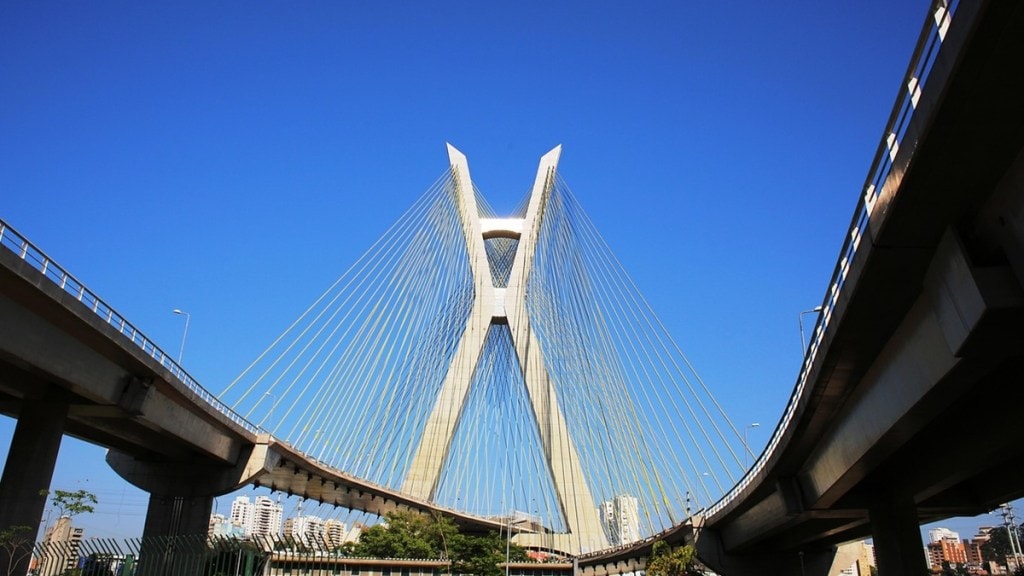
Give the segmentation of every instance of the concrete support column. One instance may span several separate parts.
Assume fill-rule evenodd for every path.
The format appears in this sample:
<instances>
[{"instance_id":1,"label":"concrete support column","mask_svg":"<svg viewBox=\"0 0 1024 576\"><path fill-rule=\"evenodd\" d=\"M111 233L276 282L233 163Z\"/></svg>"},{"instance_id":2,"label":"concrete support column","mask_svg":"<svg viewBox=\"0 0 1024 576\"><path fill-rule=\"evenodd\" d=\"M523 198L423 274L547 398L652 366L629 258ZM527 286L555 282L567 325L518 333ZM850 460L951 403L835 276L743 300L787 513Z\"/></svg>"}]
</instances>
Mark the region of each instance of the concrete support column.
<instances>
[{"instance_id":1,"label":"concrete support column","mask_svg":"<svg viewBox=\"0 0 1024 576\"><path fill-rule=\"evenodd\" d=\"M26 401L20 412L0 482L0 530L22 526L27 527L26 534L29 544L34 543L47 498L42 492L49 490L69 406L64 402L45 399ZM13 550L6 548L0 549L0 566L16 566L12 574L25 574L28 569L30 556L17 549Z\"/></svg>"},{"instance_id":2,"label":"concrete support column","mask_svg":"<svg viewBox=\"0 0 1024 576\"><path fill-rule=\"evenodd\" d=\"M213 496L163 496L154 494L150 496L143 537L207 535L210 517L213 504Z\"/></svg>"},{"instance_id":3,"label":"concrete support column","mask_svg":"<svg viewBox=\"0 0 1024 576\"><path fill-rule=\"evenodd\" d=\"M213 503L213 496L164 496L150 495L139 561L139 576L194 576L202 571L210 516Z\"/></svg>"},{"instance_id":4,"label":"concrete support column","mask_svg":"<svg viewBox=\"0 0 1024 576\"><path fill-rule=\"evenodd\" d=\"M869 510L869 514L877 564L880 576L896 576L906 574L926 574L928 570L923 547L915 504L910 497L881 492L877 496L874 503Z\"/></svg>"}]
</instances>

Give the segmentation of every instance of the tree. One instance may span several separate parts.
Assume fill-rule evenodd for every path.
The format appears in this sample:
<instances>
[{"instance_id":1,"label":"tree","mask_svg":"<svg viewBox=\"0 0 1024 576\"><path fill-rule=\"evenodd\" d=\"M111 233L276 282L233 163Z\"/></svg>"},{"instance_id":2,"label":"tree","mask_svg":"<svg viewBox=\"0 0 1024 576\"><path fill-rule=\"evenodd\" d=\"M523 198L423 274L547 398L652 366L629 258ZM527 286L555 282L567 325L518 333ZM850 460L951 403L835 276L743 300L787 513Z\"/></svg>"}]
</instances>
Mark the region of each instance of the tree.
<instances>
[{"instance_id":1,"label":"tree","mask_svg":"<svg viewBox=\"0 0 1024 576\"><path fill-rule=\"evenodd\" d=\"M647 576L703 576L704 572L696 557L696 549L691 545L686 545L672 549L663 541L658 541L653 545L651 557L647 564L646 571Z\"/></svg>"},{"instance_id":2,"label":"tree","mask_svg":"<svg viewBox=\"0 0 1024 576\"><path fill-rule=\"evenodd\" d=\"M473 574L477 576L500 576L505 572L499 566L506 561L506 551L510 562L527 561L528 557L525 550L519 546L508 542L506 538L492 532L482 536L455 534L454 541L451 545L452 573Z\"/></svg>"},{"instance_id":3,"label":"tree","mask_svg":"<svg viewBox=\"0 0 1024 576\"><path fill-rule=\"evenodd\" d=\"M0 569L5 576L12 576L17 567L31 555L33 546L33 539L30 526L16 525L0 530L0 550L2 554L0 558L6 559L6 565L1 565Z\"/></svg>"},{"instance_id":4,"label":"tree","mask_svg":"<svg viewBox=\"0 0 1024 576\"><path fill-rule=\"evenodd\" d=\"M383 558L444 558L451 561L453 573L472 574L479 576L498 576L504 572L498 566L505 562L507 545L509 561L525 561L528 557L523 547L508 543L506 539L493 532L483 536L462 534L452 520L441 516L432 517L411 512L396 511L386 515L386 522L372 527L363 532L358 542L351 549L352 555L357 556Z\"/></svg>"},{"instance_id":5,"label":"tree","mask_svg":"<svg viewBox=\"0 0 1024 576\"><path fill-rule=\"evenodd\" d=\"M1007 559L1013 555L1011 546L1009 540L1009 534L1007 530L1004 526L998 526L988 532L988 539L982 546L982 553L983 557L986 561L997 562L1007 567ZM1018 527L1019 540L1024 541L1024 530Z\"/></svg>"},{"instance_id":6,"label":"tree","mask_svg":"<svg viewBox=\"0 0 1024 576\"><path fill-rule=\"evenodd\" d=\"M429 517L411 512L396 511L386 514L386 523L376 525L364 531L353 551L356 556L383 558L411 558L424 559L441 557L445 547L441 530L434 526Z\"/></svg>"},{"instance_id":7,"label":"tree","mask_svg":"<svg viewBox=\"0 0 1024 576\"><path fill-rule=\"evenodd\" d=\"M61 490L55 490L51 502L54 507L56 507L61 517L65 516L72 517L84 513L90 513L94 512L94 505L98 503L97 497L93 494L81 488L80 490L73 492Z\"/></svg>"}]
</instances>

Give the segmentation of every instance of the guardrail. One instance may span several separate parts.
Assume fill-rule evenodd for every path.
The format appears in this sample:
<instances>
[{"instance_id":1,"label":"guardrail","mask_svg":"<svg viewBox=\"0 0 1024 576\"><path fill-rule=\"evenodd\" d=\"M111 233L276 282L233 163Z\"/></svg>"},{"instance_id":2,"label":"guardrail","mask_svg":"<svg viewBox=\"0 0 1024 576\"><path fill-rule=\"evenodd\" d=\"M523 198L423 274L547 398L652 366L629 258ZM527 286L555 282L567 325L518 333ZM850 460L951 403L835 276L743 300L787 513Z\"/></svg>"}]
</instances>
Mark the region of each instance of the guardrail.
<instances>
[{"instance_id":1,"label":"guardrail","mask_svg":"<svg viewBox=\"0 0 1024 576\"><path fill-rule=\"evenodd\" d=\"M42 251L0 218L0 245L40 272L45 277L91 310L94 314L127 338L132 343L170 372L172 376L197 395L202 400L235 423L252 433L259 433L264 431L250 422L223 403L195 380L171 357L133 325L63 268L57 264Z\"/></svg>"},{"instance_id":2,"label":"guardrail","mask_svg":"<svg viewBox=\"0 0 1024 576\"><path fill-rule=\"evenodd\" d=\"M778 446L796 411L840 294L845 284L850 265L856 255L862 237L869 224L875 202L891 172L901 142L917 108L923 87L927 82L934 63L959 4L959 0L938 0L933 3L929 18L924 25L894 107L865 182L864 191L857 203L852 221L818 316L797 382L783 415L768 444L755 464L736 485L716 503L705 511L709 518L735 500L764 468Z\"/></svg>"}]
</instances>

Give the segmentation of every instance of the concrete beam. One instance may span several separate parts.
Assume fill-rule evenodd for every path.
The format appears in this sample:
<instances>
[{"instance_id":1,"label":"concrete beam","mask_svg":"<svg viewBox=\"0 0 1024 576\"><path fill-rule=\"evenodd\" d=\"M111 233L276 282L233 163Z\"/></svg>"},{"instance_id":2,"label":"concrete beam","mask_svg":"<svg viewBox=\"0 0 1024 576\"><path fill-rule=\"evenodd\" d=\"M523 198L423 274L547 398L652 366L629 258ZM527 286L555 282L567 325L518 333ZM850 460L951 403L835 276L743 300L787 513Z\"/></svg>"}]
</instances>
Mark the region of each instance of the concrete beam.
<instances>
[{"instance_id":1,"label":"concrete beam","mask_svg":"<svg viewBox=\"0 0 1024 576\"><path fill-rule=\"evenodd\" d=\"M142 458L116 450L108 450L106 462L123 478L137 487L155 495L176 496L215 496L227 493L252 483L272 470L280 459L279 455L270 448L270 435L262 435L255 445L245 449L233 466L219 465L215 463L198 461L158 460Z\"/></svg>"}]
</instances>

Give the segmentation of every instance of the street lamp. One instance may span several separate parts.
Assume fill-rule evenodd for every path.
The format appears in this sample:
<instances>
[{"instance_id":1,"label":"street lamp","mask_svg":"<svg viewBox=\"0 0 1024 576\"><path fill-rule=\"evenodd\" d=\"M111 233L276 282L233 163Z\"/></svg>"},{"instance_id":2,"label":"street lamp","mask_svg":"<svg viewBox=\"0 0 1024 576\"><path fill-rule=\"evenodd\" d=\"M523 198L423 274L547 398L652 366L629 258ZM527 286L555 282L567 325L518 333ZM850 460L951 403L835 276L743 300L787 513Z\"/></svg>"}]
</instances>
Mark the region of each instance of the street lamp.
<instances>
[{"instance_id":1,"label":"street lamp","mask_svg":"<svg viewBox=\"0 0 1024 576\"><path fill-rule=\"evenodd\" d=\"M748 440L748 430L751 429L756 428L760 426L760 422L754 422L749 424L744 427L744 466L748 465L747 464L747 458L748 454L752 455L749 445Z\"/></svg>"},{"instance_id":2,"label":"street lamp","mask_svg":"<svg viewBox=\"0 0 1024 576\"><path fill-rule=\"evenodd\" d=\"M186 317L181 344L179 352L178 361L180 367L182 359L186 340L188 328L190 320L190 314L186 312L179 309L174 309L172 312L177 315L182 315Z\"/></svg>"},{"instance_id":3,"label":"street lamp","mask_svg":"<svg viewBox=\"0 0 1024 576\"><path fill-rule=\"evenodd\" d=\"M820 305L814 308L800 312L799 317L798 315L799 320L800 332L802 347L802 353L806 354L807 347L805 339L802 319L805 314L816 313L821 312L823 308Z\"/></svg>"},{"instance_id":4,"label":"street lamp","mask_svg":"<svg viewBox=\"0 0 1024 576\"><path fill-rule=\"evenodd\" d=\"M510 511L507 521L507 533L506 556L505 569L506 576L509 576L510 570L509 564L510 558L510 547L512 527L519 524L525 523L529 520L522 518L513 522L512 519L512 511Z\"/></svg>"},{"instance_id":5,"label":"street lamp","mask_svg":"<svg viewBox=\"0 0 1024 576\"><path fill-rule=\"evenodd\" d=\"M275 402L276 404L276 396L269 392L265 392L264 398L269 397L271 402L269 410L267 415L264 419L260 424L261 427L264 423L272 418L272 414L274 407Z\"/></svg>"}]
</instances>

